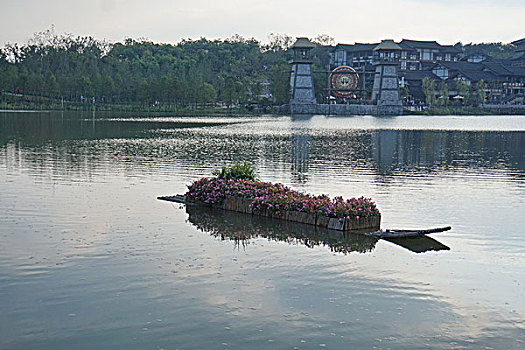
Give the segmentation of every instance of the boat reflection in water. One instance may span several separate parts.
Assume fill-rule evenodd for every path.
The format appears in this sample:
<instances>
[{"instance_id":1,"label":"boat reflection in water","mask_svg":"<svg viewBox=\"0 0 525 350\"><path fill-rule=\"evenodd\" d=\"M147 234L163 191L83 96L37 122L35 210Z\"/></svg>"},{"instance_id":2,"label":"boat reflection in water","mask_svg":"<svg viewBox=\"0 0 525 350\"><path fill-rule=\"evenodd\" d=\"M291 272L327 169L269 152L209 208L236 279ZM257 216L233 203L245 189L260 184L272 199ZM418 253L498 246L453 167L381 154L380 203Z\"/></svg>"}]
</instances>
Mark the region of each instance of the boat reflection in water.
<instances>
[{"instance_id":1,"label":"boat reflection in water","mask_svg":"<svg viewBox=\"0 0 525 350\"><path fill-rule=\"evenodd\" d=\"M233 241L236 245L246 247L253 238L264 238L275 241L282 241L292 244L301 244L311 248L318 246L327 246L333 252L346 254L353 252L365 253L373 251L379 238L362 235L368 231L360 231L353 233L346 233L310 225L265 217L245 214L195 205L186 205L186 211L189 216L188 221L194 225L200 230L220 239ZM430 251L449 250L450 248L427 236L415 238L384 239L416 253Z\"/></svg>"}]
</instances>

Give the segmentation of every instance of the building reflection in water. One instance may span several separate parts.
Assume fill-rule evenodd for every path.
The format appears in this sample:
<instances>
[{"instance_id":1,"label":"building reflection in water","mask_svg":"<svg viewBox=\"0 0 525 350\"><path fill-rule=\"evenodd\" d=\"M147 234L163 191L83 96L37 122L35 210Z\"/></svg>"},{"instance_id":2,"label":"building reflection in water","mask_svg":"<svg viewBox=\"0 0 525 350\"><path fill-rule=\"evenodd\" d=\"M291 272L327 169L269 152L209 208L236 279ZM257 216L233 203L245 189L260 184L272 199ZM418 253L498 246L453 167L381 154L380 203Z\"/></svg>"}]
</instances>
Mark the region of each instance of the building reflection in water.
<instances>
[{"instance_id":1,"label":"building reflection in water","mask_svg":"<svg viewBox=\"0 0 525 350\"><path fill-rule=\"evenodd\" d=\"M309 160L310 154L310 148L312 136L311 135L311 128L310 123L311 115L294 115L291 117L292 123L290 135L291 161L292 180L296 183L304 183L308 181Z\"/></svg>"},{"instance_id":2,"label":"building reflection in water","mask_svg":"<svg viewBox=\"0 0 525 350\"><path fill-rule=\"evenodd\" d=\"M373 162L376 166L380 174L389 174L394 171L411 170L423 168L433 169L446 168L461 168L470 167L474 169L479 168L508 168L517 170L522 174L525 169L525 138L523 132L475 132L441 131L378 130L372 132L371 138Z\"/></svg>"}]
</instances>

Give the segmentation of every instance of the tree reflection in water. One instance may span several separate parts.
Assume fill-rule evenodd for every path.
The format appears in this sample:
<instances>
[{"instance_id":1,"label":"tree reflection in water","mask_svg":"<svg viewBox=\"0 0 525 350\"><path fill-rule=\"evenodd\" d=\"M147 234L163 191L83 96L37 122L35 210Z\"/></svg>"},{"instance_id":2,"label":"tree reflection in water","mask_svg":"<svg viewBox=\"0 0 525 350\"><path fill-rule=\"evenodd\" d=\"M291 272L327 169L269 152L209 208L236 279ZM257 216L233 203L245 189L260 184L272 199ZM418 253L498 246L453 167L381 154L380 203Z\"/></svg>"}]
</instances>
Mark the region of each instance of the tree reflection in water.
<instances>
[{"instance_id":1,"label":"tree reflection in water","mask_svg":"<svg viewBox=\"0 0 525 350\"><path fill-rule=\"evenodd\" d=\"M315 226L258 216L200 206L187 205L186 210L189 215L189 221L200 230L223 240L232 240L237 244L245 247L252 238L264 238L274 241L282 241L291 244L301 244L311 248L318 246L328 246L332 252L344 253L357 252L364 253L372 251L378 239L358 234L348 233L320 228Z\"/></svg>"},{"instance_id":2,"label":"tree reflection in water","mask_svg":"<svg viewBox=\"0 0 525 350\"><path fill-rule=\"evenodd\" d=\"M347 254L353 252L366 253L374 250L378 239L363 235L366 231L358 231L354 233L346 233L304 224L259 216L251 215L196 205L186 205L186 211L189 216L188 221L194 225L200 230L220 239L233 241L237 247L243 246L245 249L252 239L259 238L265 238L271 241L281 241L297 245L301 244L311 248L318 246L327 246L333 252ZM413 252L418 253L433 250L449 250L450 248L431 238L425 236L420 238L400 239L390 239L389 241Z\"/></svg>"}]
</instances>

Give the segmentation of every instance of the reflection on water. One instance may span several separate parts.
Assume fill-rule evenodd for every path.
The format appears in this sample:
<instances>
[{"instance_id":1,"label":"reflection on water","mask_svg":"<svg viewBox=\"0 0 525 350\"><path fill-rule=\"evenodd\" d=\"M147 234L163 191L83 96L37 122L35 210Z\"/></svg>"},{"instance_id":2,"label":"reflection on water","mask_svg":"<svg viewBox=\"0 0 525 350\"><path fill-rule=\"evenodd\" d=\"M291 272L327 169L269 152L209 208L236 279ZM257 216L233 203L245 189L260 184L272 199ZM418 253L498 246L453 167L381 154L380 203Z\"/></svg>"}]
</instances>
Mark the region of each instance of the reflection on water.
<instances>
[{"instance_id":1,"label":"reflection on water","mask_svg":"<svg viewBox=\"0 0 525 350\"><path fill-rule=\"evenodd\" d=\"M272 240L286 242L292 244L302 244L311 248L318 246L328 246L332 252L344 253L357 252L363 253L372 251L378 239L355 233L344 233L304 224L269 218L197 206L187 205L186 210L189 215L189 221L199 229L221 239L228 239L233 241L237 244L245 246L249 243L251 238L260 237Z\"/></svg>"},{"instance_id":2,"label":"reflection on water","mask_svg":"<svg viewBox=\"0 0 525 350\"><path fill-rule=\"evenodd\" d=\"M250 349L301 348L351 348L434 349L467 348L522 349L525 343L525 215L525 117L323 117L295 118L271 116L249 117L185 117L157 115L106 113L0 113L0 310L0 349L129 348L241 348ZM452 231L415 241L403 240L390 241L333 233L325 234L293 224L237 214L188 208L188 214L155 197L184 192L188 183L238 159L254 162L263 180L282 182L302 191L348 197L365 195L374 199L382 213L383 228L422 228L452 226Z\"/></svg>"},{"instance_id":3,"label":"reflection on water","mask_svg":"<svg viewBox=\"0 0 525 350\"><path fill-rule=\"evenodd\" d=\"M160 116L144 118L139 114L129 112L126 118L112 118L110 113L104 112L68 112L48 113L44 112L27 114L19 113L0 112L0 146L12 140L19 140L27 144L38 144L47 143L52 141L102 139L132 137L136 136L147 137L147 133L152 130L185 128L222 125L235 122L235 120L223 118L212 120L204 118L169 118Z\"/></svg>"},{"instance_id":4,"label":"reflection on water","mask_svg":"<svg viewBox=\"0 0 525 350\"><path fill-rule=\"evenodd\" d=\"M309 134L302 132L304 131L295 132L292 129L291 138L291 145L292 171L292 175L294 178L294 182L306 182L307 178L309 163L311 138Z\"/></svg>"},{"instance_id":5,"label":"reflection on water","mask_svg":"<svg viewBox=\"0 0 525 350\"><path fill-rule=\"evenodd\" d=\"M394 174L440 172L458 169L469 172L497 169L504 169L514 176L522 176L525 171L525 137L522 131L474 131L466 130L452 131L391 129L383 130L375 128L370 130L347 128L344 123L337 124L319 121L318 117L296 119L291 126L281 119L255 118L219 119L162 117L146 118L142 117L112 118L102 115L95 118L89 113L78 114L66 113L37 113L21 116L17 114L0 113L0 142L8 151L18 153L18 147L44 146L46 152L30 154L43 160L47 153L59 152L76 155L82 160L89 156L101 153L105 156L126 157L131 160L152 159L158 162L180 160L202 167L205 159L205 166L211 169L234 159L247 159L259 165L269 172L290 164L290 168L281 170L288 172L293 183L308 183L310 170L318 171L347 169L357 171L371 171L378 175L387 176ZM217 129L212 126L225 125Z\"/></svg>"},{"instance_id":6,"label":"reflection on water","mask_svg":"<svg viewBox=\"0 0 525 350\"><path fill-rule=\"evenodd\" d=\"M421 236L423 237L411 238L391 238L386 240L405 248L413 252L417 253L421 253L431 251L450 250L450 248L442 243L428 236Z\"/></svg>"},{"instance_id":7,"label":"reflection on water","mask_svg":"<svg viewBox=\"0 0 525 350\"><path fill-rule=\"evenodd\" d=\"M326 246L333 252L348 254L352 252L364 253L373 251L378 240L377 238L364 235L367 231L347 233L336 231L314 226L270 218L227 211L200 206L188 205L185 209L189 216L188 220L199 229L223 240L227 239L233 241L237 245L246 248L253 238L261 237L269 240L280 241L292 244L301 244L307 247ZM386 239L389 241L416 253L421 253L429 251L447 250L451 249L434 239L426 236L416 238Z\"/></svg>"},{"instance_id":8,"label":"reflection on water","mask_svg":"<svg viewBox=\"0 0 525 350\"><path fill-rule=\"evenodd\" d=\"M431 168L458 167L469 168L480 168L485 167L494 168L502 166L515 168L521 172L525 171L525 162L523 156L525 148L525 139L522 132L469 132L403 131L381 130L374 133L371 140L373 147L373 159L381 173L389 174L393 171L420 167Z\"/></svg>"}]
</instances>

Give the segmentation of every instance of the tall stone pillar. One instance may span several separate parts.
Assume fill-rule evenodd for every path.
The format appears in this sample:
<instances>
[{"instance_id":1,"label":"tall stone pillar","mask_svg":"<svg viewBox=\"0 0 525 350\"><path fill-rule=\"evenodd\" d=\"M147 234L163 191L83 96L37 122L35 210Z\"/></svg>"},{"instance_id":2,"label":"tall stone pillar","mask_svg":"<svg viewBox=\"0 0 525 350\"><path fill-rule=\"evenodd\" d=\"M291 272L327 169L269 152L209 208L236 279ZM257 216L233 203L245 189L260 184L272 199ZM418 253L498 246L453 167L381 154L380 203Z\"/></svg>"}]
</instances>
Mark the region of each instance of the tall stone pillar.
<instances>
[{"instance_id":1,"label":"tall stone pillar","mask_svg":"<svg viewBox=\"0 0 525 350\"><path fill-rule=\"evenodd\" d=\"M291 114L312 114L316 113L317 103L315 97L312 73L312 60L310 56L310 50L315 47L315 44L311 43L308 38L300 37L291 47L293 53L293 57L290 61L291 66L290 87L291 90L290 109Z\"/></svg>"},{"instance_id":2,"label":"tall stone pillar","mask_svg":"<svg viewBox=\"0 0 525 350\"><path fill-rule=\"evenodd\" d=\"M372 94L372 100L376 102L377 106L377 113L384 115L398 115L402 114L403 110L402 102L400 98L399 89L398 76L399 54L402 48L391 40L383 40L379 45L374 48L374 63L376 70Z\"/></svg>"}]
</instances>

